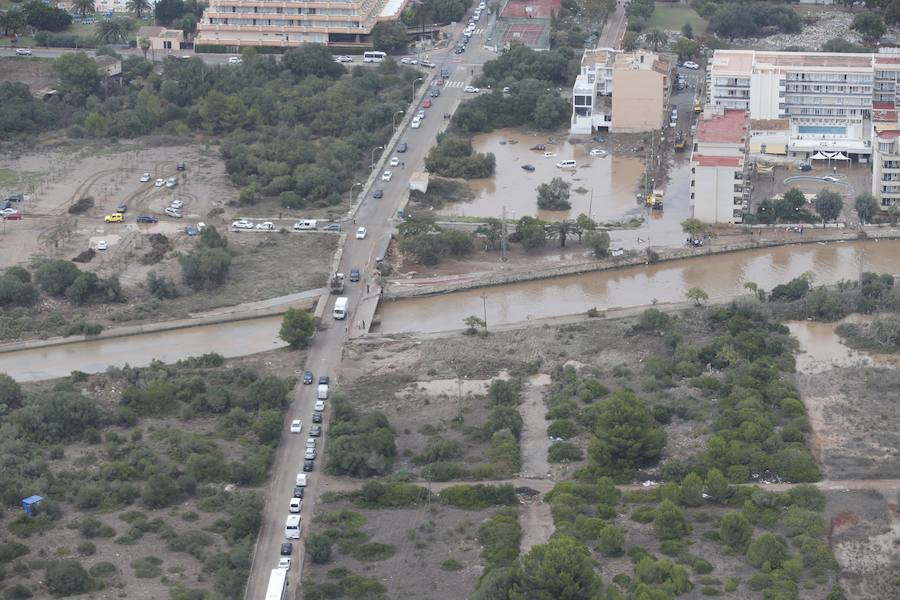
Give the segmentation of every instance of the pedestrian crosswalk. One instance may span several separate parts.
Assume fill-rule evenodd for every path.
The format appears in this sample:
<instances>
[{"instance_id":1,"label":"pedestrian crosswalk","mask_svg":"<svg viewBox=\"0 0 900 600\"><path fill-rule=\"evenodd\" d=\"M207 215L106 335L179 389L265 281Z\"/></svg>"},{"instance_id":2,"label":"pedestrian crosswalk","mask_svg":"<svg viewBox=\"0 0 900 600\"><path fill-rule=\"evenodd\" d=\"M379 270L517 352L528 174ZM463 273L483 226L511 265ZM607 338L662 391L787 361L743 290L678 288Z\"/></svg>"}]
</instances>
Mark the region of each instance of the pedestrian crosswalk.
<instances>
[{"instance_id":1,"label":"pedestrian crosswalk","mask_svg":"<svg viewBox=\"0 0 900 600\"><path fill-rule=\"evenodd\" d=\"M456 80L457 81L449 80L445 83L445 88L454 88L463 87L467 84L464 81Z\"/></svg>"}]
</instances>

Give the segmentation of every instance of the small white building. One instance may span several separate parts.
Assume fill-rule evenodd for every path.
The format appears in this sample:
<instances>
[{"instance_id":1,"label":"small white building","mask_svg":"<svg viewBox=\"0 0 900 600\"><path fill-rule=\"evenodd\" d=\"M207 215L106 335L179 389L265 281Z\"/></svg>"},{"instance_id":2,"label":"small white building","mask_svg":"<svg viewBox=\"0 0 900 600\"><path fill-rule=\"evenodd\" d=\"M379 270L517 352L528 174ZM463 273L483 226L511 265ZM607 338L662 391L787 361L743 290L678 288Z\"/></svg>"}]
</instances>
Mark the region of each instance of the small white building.
<instances>
[{"instance_id":1,"label":"small white building","mask_svg":"<svg viewBox=\"0 0 900 600\"><path fill-rule=\"evenodd\" d=\"M706 223L741 223L743 215L749 204L748 159L749 118L745 110L707 106L698 124L691 157L691 195L694 217Z\"/></svg>"},{"instance_id":2,"label":"small white building","mask_svg":"<svg viewBox=\"0 0 900 600\"><path fill-rule=\"evenodd\" d=\"M873 159L872 194L878 199L882 207L900 206L900 130L893 129L882 131L875 130L875 139Z\"/></svg>"},{"instance_id":3,"label":"small white building","mask_svg":"<svg viewBox=\"0 0 900 600\"><path fill-rule=\"evenodd\" d=\"M585 50L581 62L581 72L576 78L573 88L573 111L570 129L571 134L591 134L594 129L609 128L612 120L611 103L608 98L612 93L613 69L617 51L609 48Z\"/></svg>"}]
</instances>

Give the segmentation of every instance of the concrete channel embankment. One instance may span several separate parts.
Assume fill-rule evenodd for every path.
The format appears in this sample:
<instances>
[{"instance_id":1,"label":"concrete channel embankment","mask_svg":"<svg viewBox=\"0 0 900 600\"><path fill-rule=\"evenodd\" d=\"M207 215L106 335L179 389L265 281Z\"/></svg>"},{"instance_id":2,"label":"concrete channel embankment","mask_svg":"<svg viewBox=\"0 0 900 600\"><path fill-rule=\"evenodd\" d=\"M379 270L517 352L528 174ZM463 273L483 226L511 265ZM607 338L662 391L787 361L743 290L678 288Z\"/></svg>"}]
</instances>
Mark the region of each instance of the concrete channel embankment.
<instances>
[{"instance_id":1,"label":"concrete channel embankment","mask_svg":"<svg viewBox=\"0 0 900 600\"><path fill-rule=\"evenodd\" d=\"M450 293L456 291L509 284L592 272L618 269L649 264L646 252L631 251L620 257L612 257L562 265L543 267L531 264L525 269L512 269L503 271L474 273L442 278L431 283L428 279L408 280L389 280L385 282L382 298L389 300ZM696 259L714 255L781 246L843 242L850 241L900 239L900 230L896 227L872 227L864 228L865 237L861 237L859 229L837 231L829 229L827 238L819 238L814 232L788 240L757 240L721 246L710 245L699 248L652 248L657 255L656 263L689 259Z\"/></svg>"}]
</instances>

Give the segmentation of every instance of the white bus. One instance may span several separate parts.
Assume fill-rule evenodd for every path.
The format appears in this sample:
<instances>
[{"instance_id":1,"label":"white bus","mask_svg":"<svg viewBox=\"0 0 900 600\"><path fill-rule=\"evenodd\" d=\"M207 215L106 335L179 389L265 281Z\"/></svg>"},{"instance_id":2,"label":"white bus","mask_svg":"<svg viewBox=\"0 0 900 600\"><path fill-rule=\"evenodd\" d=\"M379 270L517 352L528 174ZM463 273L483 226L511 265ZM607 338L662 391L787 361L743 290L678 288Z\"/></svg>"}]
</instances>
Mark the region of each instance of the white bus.
<instances>
[{"instance_id":1,"label":"white bus","mask_svg":"<svg viewBox=\"0 0 900 600\"><path fill-rule=\"evenodd\" d=\"M287 570L282 568L272 569L270 578L266 593L265 600L286 600L288 595L287 592Z\"/></svg>"},{"instance_id":2,"label":"white bus","mask_svg":"<svg viewBox=\"0 0 900 600\"><path fill-rule=\"evenodd\" d=\"M386 53L379 51L365 51L363 57L363 62L372 63L379 63L384 61L386 57Z\"/></svg>"}]
</instances>

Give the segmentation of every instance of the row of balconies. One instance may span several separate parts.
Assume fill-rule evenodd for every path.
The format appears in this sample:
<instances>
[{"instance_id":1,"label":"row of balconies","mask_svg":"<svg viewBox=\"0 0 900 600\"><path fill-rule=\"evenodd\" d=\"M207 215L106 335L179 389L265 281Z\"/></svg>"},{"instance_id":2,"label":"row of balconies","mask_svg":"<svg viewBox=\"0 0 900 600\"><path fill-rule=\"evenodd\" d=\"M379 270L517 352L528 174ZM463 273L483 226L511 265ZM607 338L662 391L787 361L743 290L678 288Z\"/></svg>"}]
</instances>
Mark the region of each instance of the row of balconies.
<instances>
[{"instance_id":1,"label":"row of balconies","mask_svg":"<svg viewBox=\"0 0 900 600\"><path fill-rule=\"evenodd\" d=\"M356 27L316 26L293 26L261 25L244 25L220 24L202 23L197 24L198 31L205 32L254 32L271 34L276 33L339 33L356 34L365 33L367 28L362 24Z\"/></svg>"}]
</instances>

